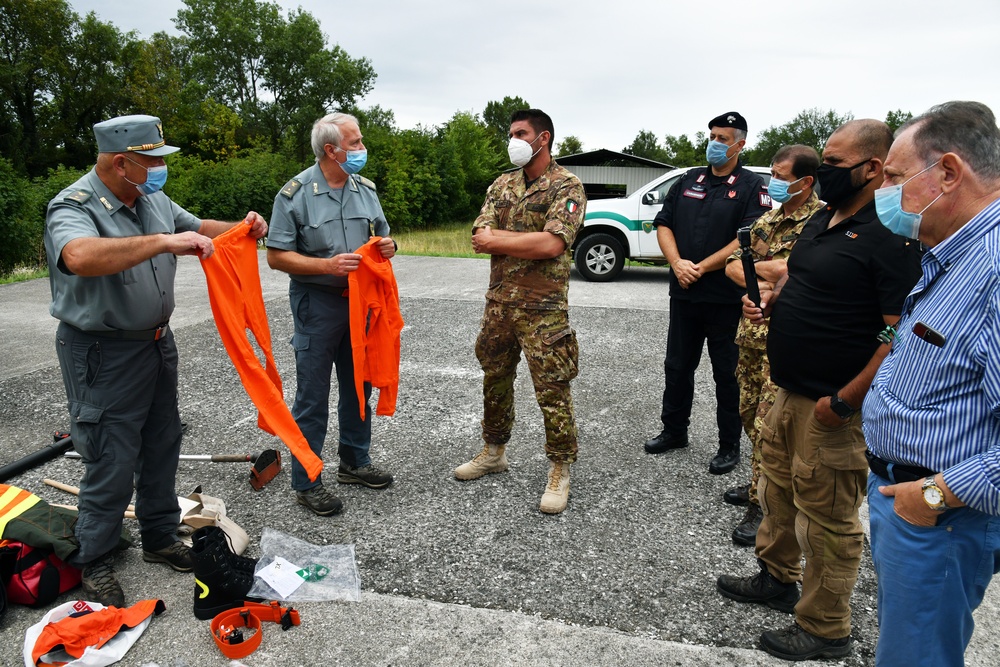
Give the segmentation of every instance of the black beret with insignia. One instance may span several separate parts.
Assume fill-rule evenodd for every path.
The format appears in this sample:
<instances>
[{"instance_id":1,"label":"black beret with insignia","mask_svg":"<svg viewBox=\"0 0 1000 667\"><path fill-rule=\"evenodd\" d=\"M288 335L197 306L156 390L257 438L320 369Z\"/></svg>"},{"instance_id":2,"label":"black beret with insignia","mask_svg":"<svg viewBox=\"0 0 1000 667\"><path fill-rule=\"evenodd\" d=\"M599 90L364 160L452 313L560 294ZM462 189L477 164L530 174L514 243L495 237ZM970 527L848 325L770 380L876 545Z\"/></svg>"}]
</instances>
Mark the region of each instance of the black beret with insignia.
<instances>
[{"instance_id":1,"label":"black beret with insignia","mask_svg":"<svg viewBox=\"0 0 1000 667\"><path fill-rule=\"evenodd\" d=\"M729 127L747 132L747 124L745 118L737 112L730 111L713 118L708 124L708 128L719 127Z\"/></svg>"}]
</instances>

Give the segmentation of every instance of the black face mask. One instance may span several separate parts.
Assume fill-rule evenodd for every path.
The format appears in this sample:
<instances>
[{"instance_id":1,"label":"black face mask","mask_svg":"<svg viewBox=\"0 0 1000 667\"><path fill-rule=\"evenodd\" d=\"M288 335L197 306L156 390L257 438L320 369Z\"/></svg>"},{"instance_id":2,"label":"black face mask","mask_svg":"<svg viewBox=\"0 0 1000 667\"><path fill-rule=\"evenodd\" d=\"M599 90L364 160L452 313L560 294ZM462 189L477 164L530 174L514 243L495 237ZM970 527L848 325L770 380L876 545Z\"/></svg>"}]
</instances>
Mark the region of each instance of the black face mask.
<instances>
[{"instance_id":1,"label":"black face mask","mask_svg":"<svg viewBox=\"0 0 1000 667\"><path fill-rule=\"evenodd\" d=\"M852 178L853 171L870 160L870 158L849 167L843 167L826 164L821 164L817 171L817 178L820 188L819 196L830 206L835 209L841 204L867 185L867 180L859 185L855 185Z\"/></svg>"}]
</instances>

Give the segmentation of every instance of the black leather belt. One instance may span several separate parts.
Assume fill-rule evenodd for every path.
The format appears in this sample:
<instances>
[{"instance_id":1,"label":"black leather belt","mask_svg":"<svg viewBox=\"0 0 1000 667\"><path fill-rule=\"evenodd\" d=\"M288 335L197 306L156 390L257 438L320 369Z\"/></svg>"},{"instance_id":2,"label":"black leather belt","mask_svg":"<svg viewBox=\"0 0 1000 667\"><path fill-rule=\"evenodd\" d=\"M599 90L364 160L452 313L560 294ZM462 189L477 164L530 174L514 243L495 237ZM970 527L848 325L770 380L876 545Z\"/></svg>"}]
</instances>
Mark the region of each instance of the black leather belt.
<instances>
[{"instance_id":1,"label":"black leather belt","mask_svg":"<svg viewBox=\"0 0 1000 667\"><path fill-rule=\"evenodd\" d=\"M125 330L89 331L73 328L85 334L101 338L124 340L145 341L156 341L162 338L166 333L168 329L168 323L164 323L153 329L145 330Z\"/></svg>"},{"instance_id":2,"label":"black leather belt","mask_svg":"<svg viewBox=\"0 0 1000 667\"><path fill-rule=\"evenodd\" d=\"M911 466L889 462L874 455L871 451L866 449L865 455L872 472L894 483L917 481L936 474L936 472L929 469L917 466Z\"/></svg>"}]
</instances>

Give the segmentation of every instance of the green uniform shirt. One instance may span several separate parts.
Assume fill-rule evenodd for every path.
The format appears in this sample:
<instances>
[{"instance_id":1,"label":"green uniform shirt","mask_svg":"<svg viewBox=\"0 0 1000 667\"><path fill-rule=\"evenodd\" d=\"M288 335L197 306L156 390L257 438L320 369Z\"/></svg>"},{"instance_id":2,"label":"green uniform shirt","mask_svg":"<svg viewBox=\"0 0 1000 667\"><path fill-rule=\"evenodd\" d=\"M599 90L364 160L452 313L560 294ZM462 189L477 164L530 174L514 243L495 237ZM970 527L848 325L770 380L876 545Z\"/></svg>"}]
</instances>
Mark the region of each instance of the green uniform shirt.
<instances>
[{"instance_id":1,"label":"green uniform shirt","mask_svg":"<svg viewBox=\"0 0 1000 667\"><path fill-rule=\"evenodd\" d=\"M782 208L775 209L766 213L756 220L751 227L751 251L755 261L766 261L774 259L787 259L806 222L814 213L824 207L814 191L800 207L790 216L785 216ZM735 342L741 346L765 350L768 330L768 323L754 324L743 316L738 326ZM742 249L737 249L726 262L738 260L742 257Z\"/></svg>"},{"instance_id":2,"label":"green uniform shirt","mask_svg":"<svg viewBox=\"0 0 1000 667\"><path fill-rule=\"evenodd\" d=\"M570 266L570 250L584 219L586 200L583 186L575 175L552 161L544 173L530 186L526 186L523 168L501 174L488 189L486 199L472 230L490 225L491 229L521 232L548 232L560 237L566 245L565 251L555 258L540 260L523 259L502 255L492 255L490 285L485 298L520 308L546 310L567 310Z\"/></svg>"},{"instance_id":3,"label":"green uniform shirt","mask_svg":"<svg viewBox=\"0 0 1000 667\"><path fill-rule=\"evenodd\" d=\"M373 184L370 180L352 174L342 189L331 189L318 164L310 167L290 180L275 197L267 239L267 247L276 249L294 251L310 257L327 258L347 252L353 252L363 245L373 236L389 236L389 228ZM347 287L348 281L346 276L292 274L291 278L300 282L333 287Z\"/></svg>"},{"instance_id":4,"label":"green uniform shirt","mask_svg":"<svg viewBox=\"0 0 1000 667\"><path fill-rule=\"evenodd\" d=\"M201 220L176 204L161 192L137 197L134 212L116 198L93 170L61 192L48 205L44 241L48 259L52 297L50 312L57 319L85 331L148 330L168 321L174 309L174 280L177 260L173 254L163 253L119 273L105 276L81 277L69 272L62 260L61 254L66 244L77 238L94 237L116 238L156 234L170 234L201 229Z\"/></svg>"}]
</instances>

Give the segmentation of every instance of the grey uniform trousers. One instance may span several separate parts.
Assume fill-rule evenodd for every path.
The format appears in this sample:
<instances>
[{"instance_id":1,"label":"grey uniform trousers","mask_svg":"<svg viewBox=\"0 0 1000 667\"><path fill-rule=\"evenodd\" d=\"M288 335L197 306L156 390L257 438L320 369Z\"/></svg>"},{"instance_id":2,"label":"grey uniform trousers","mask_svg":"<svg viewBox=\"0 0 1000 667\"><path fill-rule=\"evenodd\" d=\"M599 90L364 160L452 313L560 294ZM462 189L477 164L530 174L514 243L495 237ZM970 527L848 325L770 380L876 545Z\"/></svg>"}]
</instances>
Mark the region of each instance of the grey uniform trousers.
<instances>
[{"instance_id":1,"label":"grey uniform trousers","mask_svg":"<svg viewBox=\"0 0 1000 667\"><path fill-rule=\"evenodd\" d=\"M135 483L137 517L144 550L159 550L174 542L180 514L174 487L181 441L181 426L178 408L178 352L170 329L158 341L117 340L90 334L61 323L57 331L56 347L68 399L73 445L83 460L84 474L80 483L79 516L74 531L81 547L72 561L80 567L105 555L118 545L125 510L130 501Z\"/></svg>"}]
</instances>

